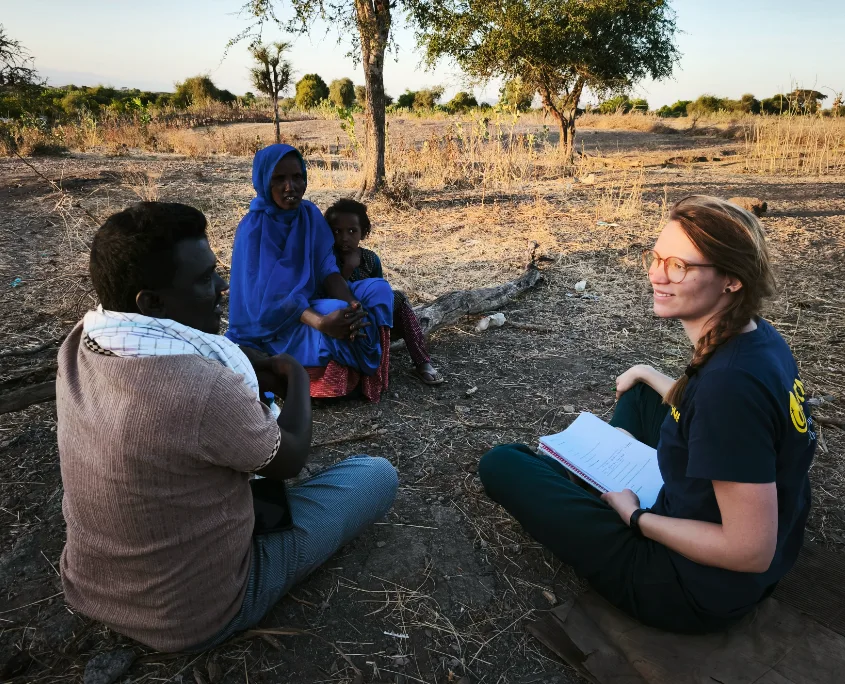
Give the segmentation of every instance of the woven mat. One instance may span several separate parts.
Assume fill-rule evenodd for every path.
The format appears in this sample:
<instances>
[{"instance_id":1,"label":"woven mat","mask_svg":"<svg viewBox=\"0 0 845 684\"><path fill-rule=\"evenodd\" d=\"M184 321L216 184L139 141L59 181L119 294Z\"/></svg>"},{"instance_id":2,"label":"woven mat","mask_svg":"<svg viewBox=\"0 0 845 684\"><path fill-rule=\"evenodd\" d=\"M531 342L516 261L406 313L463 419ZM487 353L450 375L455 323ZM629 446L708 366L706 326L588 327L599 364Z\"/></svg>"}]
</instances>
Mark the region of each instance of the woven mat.
<instances>
[{"instance_id":1,"label":"woven mat","mask_svg":"<svg viewBox=\"0 0 845 684\"><path fill-rule=\"evenodd\" d=\"M643 626L590 591L546 614L528 627L529 632L576 669L587 681L602 684L841 684L845 679L845 556L833 553L812 545L806 545L793 569L779 585L773 597L763 602L754 613L727 632L700 636L678 635Z\"/></svg>"}]
</instances>

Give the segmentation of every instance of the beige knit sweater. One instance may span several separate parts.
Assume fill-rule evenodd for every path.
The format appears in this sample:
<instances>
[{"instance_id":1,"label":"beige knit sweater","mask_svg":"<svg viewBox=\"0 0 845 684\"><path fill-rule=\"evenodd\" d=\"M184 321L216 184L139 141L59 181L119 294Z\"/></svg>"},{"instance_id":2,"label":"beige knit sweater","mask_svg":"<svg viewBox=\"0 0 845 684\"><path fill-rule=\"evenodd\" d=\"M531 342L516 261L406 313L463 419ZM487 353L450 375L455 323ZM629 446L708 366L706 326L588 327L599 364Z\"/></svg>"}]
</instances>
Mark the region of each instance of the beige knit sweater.
<instances>
[{"instance_id":1,"label":"beige knit sweater","mask_svg":"<svg viewBox=\"0 0 845 684\"><path fill-rule=\"evenodd\" d=\"M60 563L67 602L83 613L155 649L174 652L201 643L218 632L237 612L244 596L250 563L253 512L248 473L264 465L276 451L279 435L278 425L242 379L224 366L199 356L124 358L97 353L87 346L79 324L61 347L57 383L58 438L64 493L63 510L67 525L67 541Z\"/></svg>"}]
</instances>

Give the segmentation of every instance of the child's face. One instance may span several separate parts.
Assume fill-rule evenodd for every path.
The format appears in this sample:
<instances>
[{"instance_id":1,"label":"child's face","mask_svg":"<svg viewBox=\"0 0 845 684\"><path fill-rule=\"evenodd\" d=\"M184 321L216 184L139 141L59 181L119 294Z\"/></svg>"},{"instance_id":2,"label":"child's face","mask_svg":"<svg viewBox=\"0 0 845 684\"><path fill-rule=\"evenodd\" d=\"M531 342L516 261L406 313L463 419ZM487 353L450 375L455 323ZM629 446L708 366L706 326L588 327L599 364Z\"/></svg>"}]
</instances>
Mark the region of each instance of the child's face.
<instances>
[{"instance_id":1,"label":"child's face","mask_svg":"<svg viewBox=\"0 0 845 684\"><path fill-rule=\"evenodd\" d=\"M335 239L335 244L338 250L343 253L351 252L357 249L362 238L362 231L358 215L347 213L339 213L335 217L331 226Z\"/></svg>"}]
</instances>

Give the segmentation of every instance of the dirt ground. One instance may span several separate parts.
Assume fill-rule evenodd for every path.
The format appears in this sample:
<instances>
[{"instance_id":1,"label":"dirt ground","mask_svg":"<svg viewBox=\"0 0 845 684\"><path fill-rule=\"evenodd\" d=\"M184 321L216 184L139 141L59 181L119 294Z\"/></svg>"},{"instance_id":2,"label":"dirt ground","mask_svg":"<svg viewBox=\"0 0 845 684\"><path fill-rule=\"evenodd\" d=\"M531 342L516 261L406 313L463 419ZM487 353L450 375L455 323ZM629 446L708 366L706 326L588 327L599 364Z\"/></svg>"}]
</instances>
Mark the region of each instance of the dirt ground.
<instances>
[{"instance_id":1,"label":"dirt ground","mask_svg":"<svg viewBox=\"0 0 845 684\"><path fill-rule=\"evenodd\" d=\"M526 621L574 595L583 584L484 495L476 474L479 457L494 444L517 441L535 443L539 436L562 430L582 410L607 418L613 410L614 377L634 363L646 362L676 374L690 353L679 325L652 317L648 282L638 266L639 254L657 235L665 205L695 191L722 196L755 195L768 200L770 212L764 220L781 290L765 312L792 346L811 396L836 396L817 413L842 419L841 382L845 336L845 179L747 175L722 159L739 151L724 141L620 131L583 132L581 136L604 155L667 161L645 168L636 208L615 215L607 193L620 176L601 171L587 184L564 178L491 190L419 191L402 203L377 200L370 209L375 227L369 246L381 254L389 279L419 304L452 289L496 284L520 275L536 240L544 278L538 287L502 309L511 325L476 333L471 319L436 332L431 343L434 360L448 381L435 389L415 383L405 351L392 354L390 389L379 405L353 401L315 406L313 469L358 452L387 457L399 470L400 488L394 511L282 600L261 625L268 633L238 639L201 655L163 655L146 650L72 611L63 601L57 568L64 538L54 402L0 417L0 682L79 682L89 658L119 648L132 648L137 658L122 682L352 682L358 668L366 682L563 683L581 680L525 631ZM95 226L77 205L101 218L140 198L180 201L196 205L209 216L213 247L228 265L233 232L252 195L249 159L224 157L197 160L135 154L112 158L92 153L29 161L65 190L60 194L18 159L0 159L0 382L11 382L25 370L40 369L29 378L49 377L60 339L93 303L86 273L86 243ZM845 438L839 428L824 427L813 469L814 505L806 537L830 548L845 549L845 515L840 499L845 491ZM350 191L340 174L311 185L308 197L323 207ZM343 133L332 122L298 122L287 131L326 144ZM413 121L403 133L418 140L429 136L424 125ZM10 356L3 353L45 345L41 352ZM580 279L588 282L583 295L572 288ZM291 628L308 634L269 634ZM392 135L403 129L392 120Z\"/></svg>"}]
</instances>

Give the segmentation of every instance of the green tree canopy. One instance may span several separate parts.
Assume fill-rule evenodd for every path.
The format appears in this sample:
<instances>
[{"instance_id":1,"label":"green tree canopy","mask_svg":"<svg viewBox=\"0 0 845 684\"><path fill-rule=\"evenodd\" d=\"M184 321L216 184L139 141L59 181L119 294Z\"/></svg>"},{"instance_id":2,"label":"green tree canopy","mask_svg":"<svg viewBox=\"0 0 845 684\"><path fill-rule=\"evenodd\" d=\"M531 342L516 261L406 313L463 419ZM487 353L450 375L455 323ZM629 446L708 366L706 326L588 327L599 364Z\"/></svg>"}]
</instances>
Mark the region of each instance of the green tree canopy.
<instances>
[{"instance_id":1,"label":"green tree canopy","mask_svg":"<svg viewBox=\"0 0 845 684\"><path fill-rule=\"evenodd\" d=\"M199 104L204 102L215 101L227 103L231 103L237 100L236 96L228 90L222 90L217 88L208 75L198 75L187 79L180 83L175 83L175 92L172 98L173 104L178 107L186 107L193 104Z\"/></svg>"},{"instance_id":2,"label":"green tree canopy","mask_svg":"<svg viewBox=\"0 0 845 684\"><path fill-rule=\"evenodd\" d=\"M703 114L713 113L724 110L729 109L725 99L711 94L705 94L700 96L694 101L688 104L687 109L687 114L691 116L699 116Z\"/></svg>"},{"instance_id":3,"label":"green tree canopy","mask_svg":"<svg viewBox=\"0 0 845 684\"><path fill-rule=\"evenodd\" d=\"M799 88L786 95L792 110L800 114L813 114L817 113L821 105L821 100L827 99L827 95L811 89L801 89Z\"/></svg>"},{"instance_id":4,"label":"green tree canopy","mask_svg":"<svg viewBox=\"0 0 845 684\"><path fill-rule=\"evenodd\" d=\"M413 16L419 27L418 38L432 64L442 57L451 57L468 75L484 80L499 76L508 79L518 77L540 94L544 106L559 120L561 131L561 144L572 147L579 101L585 87L599 94L623 93L634 83L646 77L661 79L670 75L678 57L674 41L676 26L674 13L666 0L502 0L494 3L487 0L437 0L431 3L420 0L413 8Z\"/></svg>"},{"instance_id":5,"label":"green tree canopy","mask_svg":"<svg viewBox=\"0 0 845 684\"><path fill-rule=\"evenodd\" d=\"M296 93L295 98L297 106L302 109L308 109L316 106L323 100L328 98L329 94L328 88L324 80L317 74L306 74L296 85Z\"/></svg>"},{"instance_id":6,"label":"green tree canopy","mask_svg":"<svg viewBox=\"0 0 845 684\"><path fill-rule=\"evenodd\" d=\"M530 110L536 90L531 85L524 82L521 77L517 76L506 81L500 90L500 104L513 108L517 111L524 112Z\"/></svg>"},{"instance_id":7,"label":"green tree canopy","mask_svg":"<svg viewBox=\"0 0 845 684\"><path fill-rule=\"evenodd\" d=\"M411 109L414 105L415 99L417 94L416 91L411 91L406 89L406 91L399 96L396 101L396 106L399 108L406 108Z\"/></svg>"},{"instance_id":8,"label":"green tree canopy","mask_svg":"<svg viewBox=\"0 0 845 684\"><path fill-rule=\"evenodd\" d=\"M761 110L767 114L778 114L788 113L790 110L790 103L788 97L782 94L777 94L769 98L766 98L761 101Z\"/></svg>"},{"instance_id":9,"label":"green tree canopy","mask_svg":"<svg viewBox=\"0 0 845 684\"><path fill-rule=\"evenodd\" d=\"M419 90L414 94L413 107L416 110L433 110L443 94L445 88L437 86L432 88Z\"/></svg>"},{"instance_id":10,"label":"green tree canopy","mask_svg":"<svg viewBox=\"0 0 845 684\"><path fill-rule=\"evenodd\" d=\"M674 118L687 116L687 108L691 101L687 100L679 100L671 105L664 105L657 110L657 116L664 117Z\"/></svg>"},{"instance_id":11,"label":"green tree canopy","mask_svg":"<svg viewBox=\"0 0 845 684\"><path fill-rule=\"evenodd\" d=\"M61 106L65 113L72 115L85 110L92 110L96 111L99 107L95 99L87 92L83 90L74 89L68 91L61 101Z\"/></svg>"},{"instance_id":12,"label":"green tree canopy","mask_svg":"<svg viewBox=\"0 0 845 684\"><path fill-rule=\"evenodd\" d=\"M337 107L348 108L352 107L356 100L355 88L351 79L347 78L333 80L329 86L329 100Z\"/></svg>"},{"instance_id":13,"label":"green tree canopy","mask_svg":"<svg viewBox=\"0 0 845 684\"><path fill-rule=\"evenodd\" d=\"M451 113L458 113L466 111L466 110L478 107L478 103L473 94L465 91L459 91L446 105L446 109Z\"/></svg>"},{"instance_id":14,"label":"green tree canopy","mask_svg":"<svg viewBox=\"0 0 845 684\"><path fill-rule=\"evenodd\" d=\"M630 99L629 95L623 94L611 98L600 103L598 108L600 113L605 114L621 113L626 114L632 111L643 112L647 112L649 108L648 103L645 99Z\"/></svg>"},{"instance_id":15,"label":"green tree canopy","mask_svg":"<svg viewBox=\"0 0 845 684\"><path fill-rule=\"evenodd\" d=\"M746 113L757 114L761 113L761 105L760 101L756 99L754 95L750 93L747 93L742 95L739 102L739 110Z\"/></svg>"},{"instance_id":16,"label":"green tree canopy","mask_svg":"<svg viewBox=\"0 0 845 684\"><path fill-rule=\"evenodd\" d=\"M360 108L364 109L366 106L366 86L360 85L354 87L355 99L356 103Z\"/></svg>"}]
</instances>

